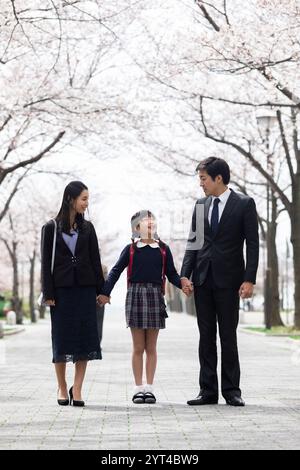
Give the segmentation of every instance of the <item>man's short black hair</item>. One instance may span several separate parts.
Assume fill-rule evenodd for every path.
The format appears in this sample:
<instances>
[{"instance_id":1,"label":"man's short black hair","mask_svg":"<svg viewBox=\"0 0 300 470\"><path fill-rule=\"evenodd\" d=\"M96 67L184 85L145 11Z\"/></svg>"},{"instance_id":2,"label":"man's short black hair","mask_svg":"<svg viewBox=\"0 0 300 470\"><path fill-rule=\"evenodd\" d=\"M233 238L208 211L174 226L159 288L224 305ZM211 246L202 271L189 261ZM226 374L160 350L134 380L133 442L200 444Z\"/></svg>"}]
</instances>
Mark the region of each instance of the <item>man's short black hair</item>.
<instances>
[{"instance_id":1,"label":"man's short black hair","mask_svg":"<svg viewBox=\"0 0 300 470\"><path fill-rule=\"evenodd\" d=\"M197 165L196 172L202 171L206 171L209 176L214 180L215 180L218 175L221 175L223 179L223 182L226 186L230 181L230 170L229 166L226 161L220 158L214 157L210 157L203 160Z\"/></svg>"}]
</instances>

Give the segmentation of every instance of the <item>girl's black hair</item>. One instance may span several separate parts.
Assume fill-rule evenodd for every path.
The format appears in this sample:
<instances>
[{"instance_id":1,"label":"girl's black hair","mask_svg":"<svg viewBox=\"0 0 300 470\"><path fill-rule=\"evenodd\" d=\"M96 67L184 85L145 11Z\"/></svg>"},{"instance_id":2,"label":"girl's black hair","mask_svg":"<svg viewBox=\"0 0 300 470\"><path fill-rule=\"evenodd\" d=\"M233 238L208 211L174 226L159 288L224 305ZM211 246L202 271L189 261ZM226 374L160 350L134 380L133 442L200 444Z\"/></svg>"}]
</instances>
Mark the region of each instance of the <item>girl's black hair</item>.
<instances>
[{"instance_id":1,"label":"girl's black hair","mask_svg":"<svg viewBox=\"0 0 300 470\"><path fill-rule=\"evenodd\" d=\"M131 219L132 236L131 237L133 243L134 239L139 237L139 233L136 230L137 225L139 225L140 221L146 217L156 219L155 215L149 210L141 210L143 211L139 211L132 216ZM158 240L161 244L161 241L157 233L154 234L154 239Z\"/></svg>"},{"instance_id":2,"label":"girl's black hair","mask_svg":"<svg viewBox=\"0 0 300 470\"><path fill-rule=\"evenodd\" d=\"M86 185L80 181L71 181L66 187L64 191L61 207L56 217L59 227L63 233L70 233L70 231L73 227L70 226L70 213L74 200L78 198L83 191L88 189ZM75 223L79 231L83 228L85 220L83 214L76 213L75 219Z\"/></svg>"}]
</instances>

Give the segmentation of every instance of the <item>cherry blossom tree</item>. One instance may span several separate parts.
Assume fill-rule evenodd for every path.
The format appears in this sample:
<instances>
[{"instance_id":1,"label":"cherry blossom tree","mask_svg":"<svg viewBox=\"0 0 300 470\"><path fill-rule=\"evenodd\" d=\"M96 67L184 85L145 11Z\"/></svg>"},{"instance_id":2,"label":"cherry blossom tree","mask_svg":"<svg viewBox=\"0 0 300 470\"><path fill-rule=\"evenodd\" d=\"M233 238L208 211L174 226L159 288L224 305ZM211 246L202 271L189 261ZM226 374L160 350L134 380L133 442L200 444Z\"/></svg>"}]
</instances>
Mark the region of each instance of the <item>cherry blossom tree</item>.
<instances>
[{"instance_id":1,"label":"cherry blossom tree","mask_svg":"<svg viewBox=\"0 0 300 470\"><path fill-rule=\"evenodd\" d=\"M41 3L37 0L28 0L25 5L22 0L3 0L1 4L0 21L1 33L0 56L0 139L1 148L0 159L0 221L4 218L10 204L25 176L30 175L30 170L44 158L56 154L63 154L66 147L75 146L78 141L96 149L101 141L108 140L109 131L124 126L124 121L130 118L126 96L122 97L122 89L114 89L111 78L112 59L120 54L122 49L121 32L129 26L136 3L128 0L115 1L47 0ZM92 145L93 137L96 137L97 143Z\"/></svg>"},{"instance_id":2,"label":"cherry blossom tree","mask_svg":"<svg viewBox=\"0 0 300 470\"><path fill-rule=\"evenodd\" d=\"M177 129L187 135L199 134L199 154L207 154L208 149L214 148L214 153L227 153L231 160L245 159L270 188L272 200L276 198L279 212L286 210L291 222L291 241L294 253L295 312L295 326L300 328L300 218L300 152L299 129L300 89L299 71L300 53L299 41L300 31L300 5L296 0L251 0L246 3L235 1L217 0L208 2L197 0L193 2L162 2L169 5L168 28L166 33L156 34L155 25L151 25L145 16L141 19L148 41L139 60L157 97L164 95L164 100L176 102L177 109L173 109L173 122L177 121ZM179 151L182 155L182 167L189 161L184 158L184 147L176 138L167 142L159 135L151 134L150 139L155 139L169 151L169 159ZM263 131L257 124L258 112L273 113L274 123L272 131L266 127ZM181 25L178 21L178 8L182 8ZM163 106L156 112L161 115L167 112ZM272 137L272 149L267 142L267 137ZM204 146L203 137L213 145ZM172 10L174 14L174 25L170 19ZM193 130L188 134L187 125ZM178 124L180 118L183 125Z\"/></svg>"}]
</instances>

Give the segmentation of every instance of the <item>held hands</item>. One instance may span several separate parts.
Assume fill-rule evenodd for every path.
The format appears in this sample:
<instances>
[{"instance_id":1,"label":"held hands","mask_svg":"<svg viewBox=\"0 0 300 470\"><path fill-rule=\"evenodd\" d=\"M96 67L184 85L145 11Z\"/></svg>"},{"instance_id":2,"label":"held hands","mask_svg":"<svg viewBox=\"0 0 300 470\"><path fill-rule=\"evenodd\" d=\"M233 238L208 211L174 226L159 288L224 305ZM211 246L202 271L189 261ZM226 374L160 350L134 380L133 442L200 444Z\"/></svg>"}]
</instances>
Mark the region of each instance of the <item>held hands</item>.
<instances>
[{"instance_id":1,"label":"held hands","mask_svg":"<svg viewBox=\"0 0 300 470\"><path fill-rule=\"evenodd\" d=\"M54 306L55 306L55 300L51 299L52 300L47 300L43 303L47 306L51 306L49 307Z\"/></svg>"},{"instance_id":2,"label":"held hands","mask_svg":"<svg viewBox=\"0 0 300 470\"><path fill-rule=\"evenodd\" d=\"M239 294L242 299L250 298L253 296L254 286L251 282L244 282L241 286L239 290Z\"/></svg>"},{"instance_id":3,"label":"held hands","mask_svg":"<svg viewBox=\"0 0 300 470\"><path fill-rule=\"evenodd\" d=\"M187 295L189 297L193 292L193 284L189 279L185 278L181 278L181 283L182 289L185 295Z\"/></svg>"},{"instance_id":4,"label":"held hands","mask_svg":"<svg viewBox=\"0 0 300 470\"><path fill-rule=\"evenodd\" d=\"M97 298L97 301L100 306L103 306L108 303L109 305L110 303L110 297L105 296L100 294Z\"/></svg>"}]
</instances>

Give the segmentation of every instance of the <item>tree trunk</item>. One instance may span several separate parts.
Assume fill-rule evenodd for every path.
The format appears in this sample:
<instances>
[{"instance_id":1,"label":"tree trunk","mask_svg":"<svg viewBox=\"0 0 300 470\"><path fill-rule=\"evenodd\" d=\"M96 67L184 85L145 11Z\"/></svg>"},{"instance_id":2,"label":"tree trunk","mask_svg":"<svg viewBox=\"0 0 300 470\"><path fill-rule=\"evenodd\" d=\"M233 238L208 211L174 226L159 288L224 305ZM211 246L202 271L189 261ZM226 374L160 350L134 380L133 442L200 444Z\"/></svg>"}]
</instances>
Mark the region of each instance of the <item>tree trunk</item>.
<instances>
[{"instance_id":1,"label":"tree trunk","mask_svg":"<svg viewBox=\"0 0 300 470\"><path fill-rule=\"evenodd\" d=\"M34 286L35 266L36 255L36 251L35 249L32 256L30 259L30 287L29 302L30 310L31 322L34 323L36 322L35 307L35 291Z\"/></svg>"},{"instance_id":2,"label":"tree trunk","mask_svg":"<svg viewBox=\"0 0 300 470\"><path fill-rule=\"evenodd\" d=\"M39 317L40 319L44 319L45 318L46 308L44 305L40 305L42 306L39 306L38 311L39 309Z\"/></svg>"},{"instance_id":3,"label":"tree trunk","mask_svg":"<svg viewBox=\"0 0 300 470\"><path fill-rule=\"evenodd\" d=\"M295 305L294 324L296 328L300 329L300 171L295 176L295 182L293 186L293 201L291 219L291 242L293 246L294 279L295 286L294 299Z\"/></svg>"},{"instance_id":4,"label":"tree trunk","mask_svg":"<svg viewBox=\"0 0 300 470\"><path fill-rule=\"evenodd\" d=\"M44 319L45 318L46 308L44 304L43 304L38 307L39 313L39 317L40 319ZM40 288L42 285L42 283L40 279Z\"/></svg>"},{"instance_id":5,"label":"tree trunk","mask_svg":"<svg viewBox=\"0 0 300 470\"><path fill-rule=\"evenodd\" d=\"M21 324L23 323L23 319L22 302L19 296L19 274L18 270L17 247L17 242L13 242L11 256L13 268L13 286L12 305L12 309L15 311L17 324Z\"/></svg>"},{"instance_id":6,"label":"tree trunk","mask_svg":"<svg viewBox=\"0 0 300 470\"><path fill-rule=\"evenodd\" d=\"M269 284L270 291L271 319L271 327L276 326L284 326L280 314L280 306L279 283L278 253L277 250L276 240L277 228L277 200L273 191L271 199L272 203L272 219L269 228L269 233L268 262L268 266L270 266L270 286Z\"/></svg>"}]
</instances>

